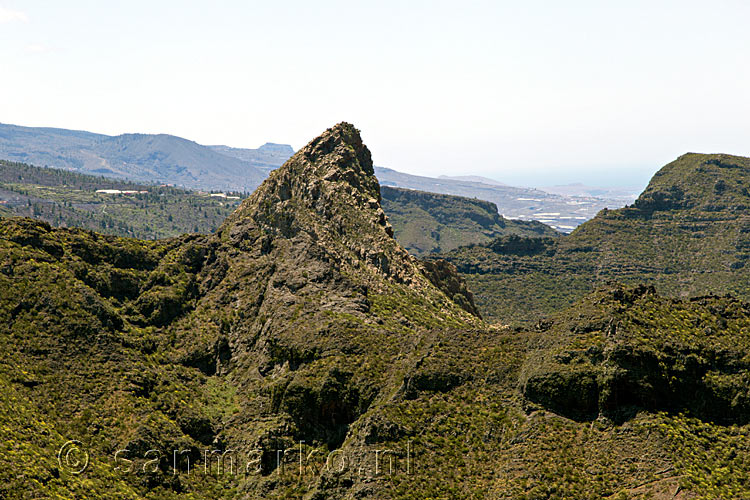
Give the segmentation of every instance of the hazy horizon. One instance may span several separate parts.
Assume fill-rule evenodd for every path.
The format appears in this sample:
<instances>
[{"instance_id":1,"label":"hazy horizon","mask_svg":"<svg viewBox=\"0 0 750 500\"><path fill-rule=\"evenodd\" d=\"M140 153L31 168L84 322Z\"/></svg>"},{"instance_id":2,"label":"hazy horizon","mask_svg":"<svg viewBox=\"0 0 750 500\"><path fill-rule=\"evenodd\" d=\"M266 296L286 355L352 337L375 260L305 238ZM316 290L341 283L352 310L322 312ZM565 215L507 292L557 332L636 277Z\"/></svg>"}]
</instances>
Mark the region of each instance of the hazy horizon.
<instances>
[{"instance_id":1,"label":"hazy horizon","mask_svg":"<svg viewBox=\"0 0 750 500\"><path fill-rule=\"evenodd\" d=\"M302 2L227 2L217 5L200 2L131 2L120 5L90 5L85 2L0 1L0 68L6 77L0 80L0 123L85 130L114 136L123 133L165 133L208 144L255 148L266 142L290 144L296 149L336 122L348 121L360 128L377 164L416 175L482 175L511 185L545 186L580 182L596 186L642 187L658 168L687 152L750 154L747 138L750 72L744 63L750 36L744 26L750 6L738 1L632 2L620 7L576 0L561 6L553 2L419 2L406 6L394 1L365 6L331 1L309 4Z\"/></svg>"}]
</instances>

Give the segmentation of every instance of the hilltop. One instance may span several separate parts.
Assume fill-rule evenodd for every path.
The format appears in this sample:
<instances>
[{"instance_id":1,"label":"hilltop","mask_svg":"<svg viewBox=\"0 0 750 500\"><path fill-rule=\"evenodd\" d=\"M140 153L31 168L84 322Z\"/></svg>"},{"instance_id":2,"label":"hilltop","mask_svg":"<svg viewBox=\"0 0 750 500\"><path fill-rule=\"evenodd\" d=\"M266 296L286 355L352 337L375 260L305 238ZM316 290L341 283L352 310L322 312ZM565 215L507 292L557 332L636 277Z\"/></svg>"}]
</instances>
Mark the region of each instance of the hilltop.
<instances>
[{"instance_id":1,"label":"hilltop","mask_svg":"<svg viewBox=\"0 0 750 500\"><path fill-rule=\"evenodd\" d=\"M468 246L443 255L457 266L475 293L480 310L491 318L528 322L568 306L601 284L613 279L625 283L652 283L661 294L682 297L730 293L749 300L750 276L746 263L749 256L750 212L750 159L722 154L686 154L661 169L633 205L617 210L604 210L568 236L541 244L537 241L508 245L502 238L487 244Z\"/></svg>"},{"instance_id":2,"label":"hilltop","mask_svg":"<svg viewBox=\"0 0 750 500\"><path fill-rule=\"evenodd\" d=\"M313 140L270 176L212 235L190 235L155 241L120 238L78 229L57 229L27 218L0 219L0 355L0 496L93 498L297 498L301 499L528 498L740 498L748 489L743 470L730 467L749 460L745 349L750 307L734 298L707 298L692 302L660 298L650 287L614 288L594 293L536 328L514 330L491 326L477 317L471 294L449 262L416 260L395 241L367 147L354 127L342 122ZM702 399L684 399L685 386L699 389ZM523 238L510 236L505 248L518 249ZM646 387L643 398L631 396ZM719 413L722 426L711 422Z\"/></svg>"}]
</instances>

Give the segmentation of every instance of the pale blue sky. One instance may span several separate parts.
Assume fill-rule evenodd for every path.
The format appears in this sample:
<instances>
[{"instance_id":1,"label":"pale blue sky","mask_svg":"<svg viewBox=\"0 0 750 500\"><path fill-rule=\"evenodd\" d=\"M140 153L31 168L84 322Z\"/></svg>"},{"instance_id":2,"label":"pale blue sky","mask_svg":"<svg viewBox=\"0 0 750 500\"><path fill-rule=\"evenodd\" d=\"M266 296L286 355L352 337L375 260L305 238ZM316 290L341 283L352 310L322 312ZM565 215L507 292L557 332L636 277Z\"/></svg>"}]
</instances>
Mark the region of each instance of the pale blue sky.
<instances>
[{"instance_id":1,"label":"pale blue sky","mask_svg":"<svg viewBox=\"0 0 750 500\"><path fill-rule=\"evenodd\" d=\"M607 185L643 183L662 164L687 151L750 154L750 2L737 0L683 1L403 1L354 2L350 1L84 1L0 0L0 122L91 130L111 134L128 132L171 133L206 144L256 147L266 141L291 143L296 149L333 123L346 119L360 128L377 164L416 174L480 174L511 183L537 186L578 181Z\"/></svg>"}]
</instances>

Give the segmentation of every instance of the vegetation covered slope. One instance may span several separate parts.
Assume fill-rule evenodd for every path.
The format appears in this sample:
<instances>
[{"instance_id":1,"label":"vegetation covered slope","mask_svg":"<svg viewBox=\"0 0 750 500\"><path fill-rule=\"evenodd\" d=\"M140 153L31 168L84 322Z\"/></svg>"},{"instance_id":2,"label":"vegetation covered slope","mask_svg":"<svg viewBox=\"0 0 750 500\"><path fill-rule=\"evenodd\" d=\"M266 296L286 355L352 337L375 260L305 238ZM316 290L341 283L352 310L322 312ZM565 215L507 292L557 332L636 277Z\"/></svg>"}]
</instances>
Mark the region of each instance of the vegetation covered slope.
<instances>
[{"instance_id":1,"label":"vegetation covered slope","mask_svg":"<svg viewBox=\"0 0 750 500\"><path fill-rule=\"evenodd\" d=\"M278 170L211 236L194 235L152 242L101 235L78 229L57 229L30 219L0 220L0 395L0 434L0 495L4 498L370 498L696 498L747 498L748 453L742 403L727 408L731 418L720 427L689 406L635 406L643 411L616 420L604 411L600 420L570 419L553 398L527 389L556 369L556 349L568 341L565 325L525 332L490 327L471 313L472 301L450 264L422 264L397 244L383 210L369 152L353 126L341 123L308 144ZM714 312L712 304L690 308L676 319L655 314L644 335L656 336L679 319L702 360L726 351L721 341L714 345L699 328L720 328L719 316L734 314L724 327L743 336L747 306L727 300L727 312ZM575 332L595 335L602 315L665 311L680 303L639 306L634 298L614 307L597 296L569 314L590 327ZM721 368L716 390L737 391L745 375ZM655 352L670 355L669 342L649 343Z\"/></svg>"},{"instance_id":2,"label":"vegetation covered slope","mask_svg":"<svg viewBox=\"0 0 750 500\"><path fill-rule=\"evenodd\" d=\"M38 497L60 491L77 496L101 494L118 488L129 495L172 496L187 490L206 497L197 477L168 474L169 457L161 456L158 469L144 476L120 477L110 462L116 449L128 449L132 459L152 448L161 450L184 449L195 463L200 457L200 447L231 443L248 458L261 449L260 473L250 483L276 483L269 475L275 450L293 446L297 437L306 438L310 446L338 447L348 435L348 426L379 398L389 397L381 391L405 368L393 360L419 347L421 338L432 326L471 326L476 320L431 283L427 272L392 239L392 232L379 205L379 193L368 152L351 126L340 125L312 143L272 177L211 237L195 236L153 243L102 236L79 230L55 230L43 223L24 219L3 220L3 302L4 320L3 372L9 388L2 422L18 462L45 457L31 484L25 475L6 483L9 496L25 488ZM91 465L94 476L82 481L53 468L59 435L83 441L99 459ZM30 414L34 447L28 447L14 414L23 411ZM462 306L470 307L470 296L462 297ZM210 483L224 496L223 484Z\"/></svg>"},{"instance_id":3,"label":"vegetation covered slope","mask_svg":"<svg viewBox=\"0 0 750 500\"><path fill-rule=\"evenodd\" d=\"M499 236L513 234L532 237L541 236L557 236L561 234L550 227L535 221L510 220L500 216L494 203L476 199L382 186L381 191L383 208L388 215L398 242L414 255L420 256L424 254L451 250L457 247L474 243L486 243Z\"/></svg>"},{"instance_id":4,"label":"vegetation covered slope","mask_svg":"<svg viewBox=\"0 0 750 500\"><path fill-rule=\"evenodd\" d=\"M92 176L58 169L38 167L0 160L0 215L33 217L47 222L54 226L86 228L107 234L145 239L155 239L172 237L191 232L206 234L212 233L239 205L243 193L231 193L227 196L213 196L205 192L194 192L167 186L147 185L97 176ZM130 191L124 194L97 193L98 190Z\"/></svg>"},{"instance_id":5,"label":"vegetation covered slope","mask_svg":"<svg viewBox=\"0 0 750 500\"><path fill-rule=\"evenodd\" d=\"M750 498L749 450L747 436L750 431L750 393L748 389L750 361L750 305L730 297L699 297L688 300L660 298L652 287L641 285L633 288L613 286L588 295L573 308L557 314L537 327L538 336L530 337L529 348L519 379L519 386L533 409L534 403L579 422L612 422L618 430L648 429L670 455L671 466L652 473L651 486L672 482L664 498L680 497L691 498L684 490L691 490L701 498ZM628 490L624 498L644 491L638 488Z\"/></svg>"},{"instance_id":6,"label":"vegetation covered slope","mask_svg":"<svg viewBox=\"0 0 750 500\"><path fill-rule=\"evenodd\" d=\"M746 268L750 241L750 159L726 155L686 154L659 171L632 207L603 211L568 236L545 242L505 237L490 243L460 248L443 256L457 266L475 293L480 311L489 318L527 322L568 306L600 284L612 279L627 283L652 283L661 294L684 297L730 293L745 299L750 298L750 268Z\"/></svg>"}]
</instances>

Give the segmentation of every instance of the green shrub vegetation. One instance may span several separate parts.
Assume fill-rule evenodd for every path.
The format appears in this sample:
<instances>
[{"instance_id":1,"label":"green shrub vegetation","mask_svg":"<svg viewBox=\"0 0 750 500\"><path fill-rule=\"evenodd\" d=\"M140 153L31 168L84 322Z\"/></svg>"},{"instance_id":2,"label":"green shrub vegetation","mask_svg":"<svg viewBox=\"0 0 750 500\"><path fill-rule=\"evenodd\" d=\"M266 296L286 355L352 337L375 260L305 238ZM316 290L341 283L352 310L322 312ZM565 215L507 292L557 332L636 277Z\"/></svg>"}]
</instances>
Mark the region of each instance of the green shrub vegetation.
<instances>
[{"instance_id":1,"label":"green shrub vegetation","mask_svg":"<svg viewBox=\"0 0 750 500\"><path fill-rule=\"evenodd\" d=\"M38 218L58 227L79 227L107 234L145 239L156 239L174 237L186 233L210 234L239 206L240 200L246 196L242 193L223 193L231 198L211 196L212 193L192 191L161 185L147 185L50 168L44 168L0 160L0 200L5 201L0 206L0 216L21 216ZM131 194L96 193L98 190L138 191Z\"/></svg>"},{"instance_id":2,"label":"green shrub vegetation","mask_svg":"<svg viewBox=\"0 0 750 500\"><path fill-rule=\"evenodd\" d=\"M617 210L604 210L568 235L549 242L546 248L531 252L519 250L518 246L502 244L512 236L504 236L494 242L466 246L441 255L455 265L467 281L482 315L490 319L515 324L536 322L539 317L564 309L609 280L632 284L644 283L653 284L659 293L675 297L688 297L730 293L745 300L750 299L750 274L745 264L750 254L750 221L747 216L750 200L750 159L727 155L691 154L681 157L660 170L634 205Z\"/></svg>"},{"instance_id":3,"label":"green shrub vegetation","mask_svg":"<svg viewBox=\"0 0 750 500\"><path fill-rule=\"evenodd\" d=\"M213 233L144 240L51 225L37 219L12 217L0 220L0 498L298 499L569 499L750 498L748 475L750 305L729 296L696 298L662 297L653 287L613 285L588 293L589 275L578 277L582 299L532 326L513 328L482 321L465 283L450 264L437 260L421 262L399 245L384 210L370 155L353 126L342 122L311 142L251 194ZM569 237L528 239L512 234L483 246L488 257L499 252L518 261L520 274L538 258L542 266ZM669 192L636 209L644 225L660 216L643 214L646 206L681 203L690 197ZM550 299L564 304L555 275L537 268ZM204 463L211 450L226 451L231 461ZM733 185L713 183L711 193L730 194ZM528 288L512 300L533 300L538 289ZM84 450L89 454L88 467L78 473Z\"/></svg>"}]
</instances>

